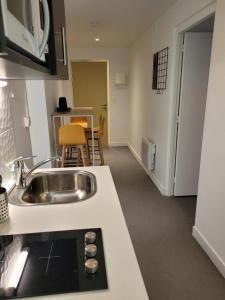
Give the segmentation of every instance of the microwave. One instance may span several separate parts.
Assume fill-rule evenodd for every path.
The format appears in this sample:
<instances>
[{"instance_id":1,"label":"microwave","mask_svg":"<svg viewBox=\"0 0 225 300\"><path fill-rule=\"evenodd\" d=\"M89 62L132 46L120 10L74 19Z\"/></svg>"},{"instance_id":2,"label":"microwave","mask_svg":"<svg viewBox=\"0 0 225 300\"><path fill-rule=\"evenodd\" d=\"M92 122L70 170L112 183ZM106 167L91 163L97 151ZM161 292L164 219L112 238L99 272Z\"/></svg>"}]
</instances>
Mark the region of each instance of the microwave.
<instances>
[{"instance_id":1,"label":"microwave","mask_svg":"<svg viewBox=\"0 0 225 300\"><path fill-rule=\"evenodd\" d=\"M49 9L48 0L1 0L1 6L4 30L4 34L7 40L7 45L11 48L29 57L34 58L42 63L46 63L47 61L49 32L50 32L50 14Z\"/></svg>"}]
</instances>

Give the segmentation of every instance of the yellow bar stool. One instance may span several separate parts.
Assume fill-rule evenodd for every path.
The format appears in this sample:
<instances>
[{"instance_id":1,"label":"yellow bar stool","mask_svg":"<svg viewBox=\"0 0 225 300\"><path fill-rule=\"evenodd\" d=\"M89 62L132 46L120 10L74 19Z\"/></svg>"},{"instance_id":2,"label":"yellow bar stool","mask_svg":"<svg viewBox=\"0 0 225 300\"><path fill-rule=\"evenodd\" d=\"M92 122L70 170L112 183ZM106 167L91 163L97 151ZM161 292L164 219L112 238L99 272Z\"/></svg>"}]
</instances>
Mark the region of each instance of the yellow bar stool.
<instances>
[{"instance_id":1,"label":"yellow bar stool","mask_svg":"<svg viewBox=\"0 0 225 300\"><path fill-rule=\"evenodd\" d=\"M103 165L104 165L104 158L102 144L102 139L104 135L104 130L105 118L101 115L100 114L99 123L99 127L95 128L94 129L94 140L95 140L97 144L94 148L95 149L95 153L99 154L99 159L96 158L96 160L100 160L100 164ZM88 148L89 149L90 147L90 151L92 147L89 142L92 141L91 130L92 129L88 128L86 130L85 128L85 132ZM91 151L90 152L91 154Z\"/></svg>"},{"instance_id":2,"label":"yellow bar stool","mask_svg":"<svg viewBox=\"0 0 225 300\"><path fill-rule=\"evenodd\" d=\"M68 124L69 125L64 125L59 128L59 145L62 146L62 154L61 167L64 167L65 163L65 159L66 153L67 150L71 150L73 148L77 148L79 153L81 154L81 159L84 167L85 166L86 166L85 152L85 148L88 155L88 152L86 148L86 140L85 136L84 129L82 126L78 125ZM78 157L79 159L79 154Z\"/></svg>"},{"instance_id":3,"label":"yellow bar stool","mask_svg":"<svg viewBox=\"0 0 225 300\"><path fill-rule=\"evenodd\" d=\"M71 124L83 126L81 127L86 128L88 127L88 122L87 117L71 117L70 121L71 123Z\"/></svg>"}]
</instances>

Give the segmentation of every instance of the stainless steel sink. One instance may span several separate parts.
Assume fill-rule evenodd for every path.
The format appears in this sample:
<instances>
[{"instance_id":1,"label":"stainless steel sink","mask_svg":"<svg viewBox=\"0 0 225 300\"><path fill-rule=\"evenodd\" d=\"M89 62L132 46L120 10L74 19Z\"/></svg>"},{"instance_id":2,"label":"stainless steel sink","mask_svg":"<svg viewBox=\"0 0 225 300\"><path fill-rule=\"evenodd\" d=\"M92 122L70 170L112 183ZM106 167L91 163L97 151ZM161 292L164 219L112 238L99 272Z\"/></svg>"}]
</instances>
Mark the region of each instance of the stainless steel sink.
<instances>
[{"instance_id":1,"label":"stainless steel sink","mask_svg":"<svg viewBox=\"0 0 225 300\"><path fill-rule=\"evenodd\" d=\"M71 171L56 171L37 173L31 176L31 178L26 188L24 189L19 189L15 188L11 193L9 198L9 202L18 205L35 205L52 204L69 203L81 201L86 200L95 194L97 189L95 176L91 173L84 171Z\"/></svg>"}]
</instances>

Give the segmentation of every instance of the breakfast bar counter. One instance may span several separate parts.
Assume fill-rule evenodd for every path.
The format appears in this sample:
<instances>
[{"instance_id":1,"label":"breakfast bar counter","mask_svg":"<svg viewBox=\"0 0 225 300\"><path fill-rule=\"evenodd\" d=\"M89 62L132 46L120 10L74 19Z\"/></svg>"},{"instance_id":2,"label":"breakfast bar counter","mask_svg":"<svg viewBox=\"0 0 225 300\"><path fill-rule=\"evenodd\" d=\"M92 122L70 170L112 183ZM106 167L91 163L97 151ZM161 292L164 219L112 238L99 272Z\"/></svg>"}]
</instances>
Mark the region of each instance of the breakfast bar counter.
<instances>
[{"instance_id":1,"label":"breakfast bar counter","mask_svg":"<svg viewBox=\"0 0 225 300\"><path fill-rule=\"evenodd\" d=\"M92 147L92 163L93 167L95 164L95 160L94 143L94 112L93 108L87 108L89 107L85 108L76 108L69 110L71 111L63 112L54 112L52 115L53 129L54 137L55 151L55 155L59 155L60 154L58 142L58 127L65 124L64 123L64 122L72 117L85 117L90 120L91 131ZM59 124L56 122L59 121Z\"/></svg>"}]
</instances>

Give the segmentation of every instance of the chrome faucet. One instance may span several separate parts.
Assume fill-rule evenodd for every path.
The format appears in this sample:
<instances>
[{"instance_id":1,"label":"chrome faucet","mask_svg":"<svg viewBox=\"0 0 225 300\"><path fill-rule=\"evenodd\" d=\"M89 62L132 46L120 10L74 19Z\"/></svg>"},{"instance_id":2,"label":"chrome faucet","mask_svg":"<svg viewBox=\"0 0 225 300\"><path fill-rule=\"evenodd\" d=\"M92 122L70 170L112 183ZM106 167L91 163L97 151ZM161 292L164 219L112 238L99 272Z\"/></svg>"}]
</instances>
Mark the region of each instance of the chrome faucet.
<instances>
[{"instance_id":1,"label":"chrome faucet","mask_svg":"<svg viewBox=\"0 0 225 300\"><path fill-rule=\"evenodd\" d=\"M60 161L61 157L59 156L53 156L55 157L51 157L38 163L25 174L25 184L26 186L26 182L27 178L28 178L32 175L33 171L34 171L41 166L49 162L53 161L57 160L55 161Z\"/></svg>"},{"instance_id":2,"label":"chrome faucet","mask_svg":"<svg viewBox=\"0 0 225 300\"><path fill-rule=\"evenodd\" d=\"M33 156L26 157L20 156L13 160L14 161L9 162L8 166L13 166L15 171L16 179L15 186L18 188L24 188L24 184L25 168L24 162L25 160L29 160L35 157Z\"/></svg>"},{"instance_id":3,"label":"chrome faucet","mask_svg":"<svg viewBox=\"0 0 225 300\"><path fill-rule=\"evenodd\" d=\"M31 156L27 157L20 156L8 164L10 165L14 165L16 173L16 184L15 184L18 189L22 189L26 188L27 183L27 179L32 175L33 171L40 167L41 166L51 161L57 160L60 161L60 156L57 156L49 158L38 163L32 168L27 172L25 172L25 168L24 161L27 160L34 158L35 158L35 156Z\"/></svg>"}]
</instances>

